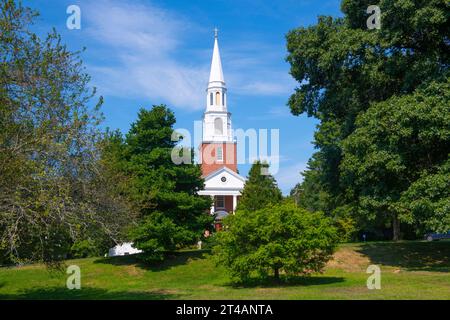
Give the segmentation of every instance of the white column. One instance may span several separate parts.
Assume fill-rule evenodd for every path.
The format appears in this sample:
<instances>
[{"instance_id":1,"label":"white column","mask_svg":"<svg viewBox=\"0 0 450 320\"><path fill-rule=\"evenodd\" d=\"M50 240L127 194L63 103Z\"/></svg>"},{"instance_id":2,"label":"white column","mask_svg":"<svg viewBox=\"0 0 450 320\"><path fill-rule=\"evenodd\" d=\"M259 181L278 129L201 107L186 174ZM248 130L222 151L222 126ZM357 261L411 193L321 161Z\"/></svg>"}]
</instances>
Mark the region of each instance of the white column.
<instances>
[{"instance_id":1,"label":"white column","mask_svg":"<svg viewBox=\"0 0 450 320\"><path fill-rule=\"evenodd\" d=\"M237 196L235 195L233 195L233 213L235 213L237 205Z\"/></svg>"},{"instance_id":2,"label":"white column","mask_svg":"<svg viewBox=\"0 0 450 320\"><path fill-rule=\"evenodd\" d=\"M211 209L210 214L213 214L215 211L215 205L214 196L211 196L212 201L212 205L210 211Z\"/></svg>"}]
</instances>

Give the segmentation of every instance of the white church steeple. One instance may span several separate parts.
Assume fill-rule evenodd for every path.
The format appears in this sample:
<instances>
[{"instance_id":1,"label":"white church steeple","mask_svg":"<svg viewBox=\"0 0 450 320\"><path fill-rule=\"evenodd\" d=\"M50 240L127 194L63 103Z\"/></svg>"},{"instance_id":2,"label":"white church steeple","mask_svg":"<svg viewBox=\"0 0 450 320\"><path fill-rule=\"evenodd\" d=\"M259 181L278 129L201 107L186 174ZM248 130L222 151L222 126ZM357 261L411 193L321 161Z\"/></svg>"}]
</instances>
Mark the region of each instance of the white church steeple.
<instances>
[{"instance_id":1,"label":"white church steeple","mask_svg":"<svg viewBox=\"0 0 450 320\"><path fill-rule=\"evenodd\" d=\"M214 46L211 64L210 75L206 93L206 110L203 119L203 141L216 142L232 142L231 114L227 111L227 89L224 79L220 55L218 43L218 30L214 29Z\"/></svg>"},{"instance_id":2,"label":"white church steeple","mask_svg":"<svg viewBox=\"0 0 450 320\"><path fill-rule=\"evenodd\" d=\"M227 90L224 78L219 50L217 28L214 31L214 45L209 79L206 90L206 107L203 117L203 139L199 147L200 151L199 158L201 164L202 176L204 179L204 188L198 192L199 195L211 197L213 199L210 213L216 215L214 226L217 230L221 230L223 215L234 213L236 209L239 197L242 193L244 187L245 179L238 174L237 161L237 142L232 138L234 137L231 124L231 115L227 109Z\"/></svg>"}]
</instances>

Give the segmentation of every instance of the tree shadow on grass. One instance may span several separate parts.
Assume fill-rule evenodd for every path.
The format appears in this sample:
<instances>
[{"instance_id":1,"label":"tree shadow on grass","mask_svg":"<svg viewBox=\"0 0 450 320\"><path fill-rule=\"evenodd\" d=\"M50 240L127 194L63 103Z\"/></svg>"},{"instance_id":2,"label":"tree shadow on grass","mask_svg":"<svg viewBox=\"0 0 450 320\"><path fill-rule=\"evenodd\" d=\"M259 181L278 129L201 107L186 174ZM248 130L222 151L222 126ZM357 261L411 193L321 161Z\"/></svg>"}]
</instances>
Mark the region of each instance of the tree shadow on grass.
<instances>
[{"instance_id":1,"label":"tree shadow on grass","mask_svg":"<svg viewBox=\"0 0 450 320\"><path fill-rule=\"evenodd\" d=\"M166 253L164 261L160 262L151 263L147 263L142 260L141 254L137 254L133 255L112 257L102 258L95 260L94 263L105 264L118 265L116 266L134 265L141 268L146 270L157 271L161 271L165 270L170 269L177 266L186 264L191 261L201 259L205 259L210 250L190 250L188 251L183 251Z\"/></svg>"},{"instance_id":2,"label":"tree shadow on grass","mask_svg":"<svg viewBox=\"0 0 450 320\"><path fill-rule=\"evenodd\" d=\"M367 256L373 264L378 264L395 267L403 268L409 271L422 271L445 272L450 272L450 241L427 242L413 241L407 241L403 242L395 242L367 243L363 244L355 250L360 253Z\"/></svg>"},{"instance_id":3,"label":"tree shadow on grass","mask_svg":"<svg viewBox=\"0 0 450 320\"><path fill-rule=\"evenodd\" d=\"M224 285L233 288L252 288L256 287L265 288L284 287L299 286L312 286L332 284L339 283L344 281L344 277L316 276L296 276L287 278L281 277L278 281L273 278L252 278L243 282L230 282Z\"/></svg>"},{"instance_id":4,"label":"tree shadow on grass","mask_svg":"<svg viewBox=\"0 0 450 320\"><path fill-rule=\"evenodd\" d=\"M158 300L177 299L180 295L162 291L111 291L103 289L85 287L78 290L76 289L70 290L63 287L51 287L47 288L42 288L28 289L12 294L0 294L0 300L79 300L91 299L96 300Z\"/></svg>"}]
</instances>

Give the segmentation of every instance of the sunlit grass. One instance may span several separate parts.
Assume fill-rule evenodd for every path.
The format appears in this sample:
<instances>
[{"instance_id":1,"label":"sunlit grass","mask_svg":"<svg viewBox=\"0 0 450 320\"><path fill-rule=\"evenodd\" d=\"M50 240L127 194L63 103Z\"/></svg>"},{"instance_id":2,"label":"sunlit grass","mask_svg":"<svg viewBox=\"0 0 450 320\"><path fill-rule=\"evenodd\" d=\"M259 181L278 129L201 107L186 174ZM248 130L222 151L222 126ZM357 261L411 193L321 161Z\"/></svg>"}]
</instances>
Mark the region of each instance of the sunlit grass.
<instances>
[{"instance_id":1,"label":"sunlit grass","mask_svg":"<svg viewBox=\"0 0 450 320\"><path fill-rule=\"evenodd\" d=\"M133 257L103 258L92 258L66 261L66 265L76 264L81 268L81 290L67 290L66 285L67 274L63 271L52 271L42 265L8 268L0 268L0 298L5 299L450 299L450 241L438 242L384 242L361 244L343 244L339 249L323 274L293 279L288 283L256 282L238 286L232 283L223 267L214 265L208 251L187 251L176 253L162 264L152 265L143 265ZM369 264L379 264L382 273L381 290L368 290L366 285L367 277L366 269Z\"/></svg>"}]
</instances>

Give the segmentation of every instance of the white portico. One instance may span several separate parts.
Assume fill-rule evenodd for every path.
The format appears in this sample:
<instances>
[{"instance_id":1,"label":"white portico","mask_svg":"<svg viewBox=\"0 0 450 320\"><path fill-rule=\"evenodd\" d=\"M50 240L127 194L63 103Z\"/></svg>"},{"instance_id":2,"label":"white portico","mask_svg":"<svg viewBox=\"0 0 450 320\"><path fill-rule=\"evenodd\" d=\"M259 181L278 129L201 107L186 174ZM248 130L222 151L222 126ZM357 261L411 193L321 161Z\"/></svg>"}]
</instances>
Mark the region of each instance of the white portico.
<instances>
[{"instance_id":1,"label":"white portico","mask_svg":"<svg viewBox=\"0 0 450 320\"><path fill-rule=\"evenodd\" d=\"M233 212L236 210L237 202L238 198L241 194L241 192L244 187L245 179L241 176L235 172L226 167L221 168L213 172L208 176L204 177L205 181L205 189L199 192L202 195L206 195L217 198L217 196L228 197L232 199L231 206L227 206L226 198L222 205L216 201L211 208L211 213L213 213L218 209L224 210L228 209Z\"/></svg>"}]
</instances>

